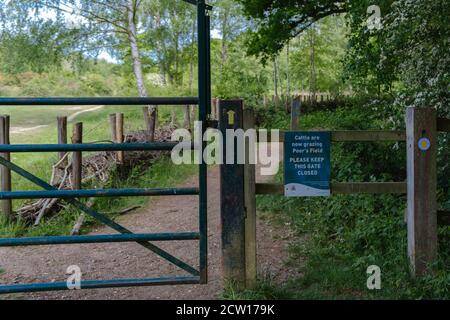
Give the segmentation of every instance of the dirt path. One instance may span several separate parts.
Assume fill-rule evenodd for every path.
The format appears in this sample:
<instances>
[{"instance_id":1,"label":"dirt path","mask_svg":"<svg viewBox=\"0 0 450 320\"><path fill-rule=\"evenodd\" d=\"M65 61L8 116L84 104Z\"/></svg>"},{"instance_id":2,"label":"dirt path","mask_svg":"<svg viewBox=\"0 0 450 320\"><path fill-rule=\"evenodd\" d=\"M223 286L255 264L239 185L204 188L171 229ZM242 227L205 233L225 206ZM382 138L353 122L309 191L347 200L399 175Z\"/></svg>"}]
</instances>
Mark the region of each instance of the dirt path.
<instances>
[{"instance_id":1,"label":"dirt path","mask_svg":"<svg viewBox=\"0 0 450 320\"><path fill-rule=\"evenodd\" d=\"M66 281L65 272L69 266L76 265L81 268L84 280L95 279L136 278L181 275L186 274L135 243L124 244L102 244L4 249L0 249L0 269L5 270L0 276L0 283L20 283ZM178 286L62 292L21 295L16 298L33 299L198 299L218 299L222 291L220 250L219 195L219 168L212 168L209 174L209 196L208 200L209 220L209 284L204 286ZM120 218L118 222L136 232L186 232L198 230L198 197L157 198L149 208ZM258 221L258 242L259 268L262 273L270 272L275 278L284 279L288 272L283 265L287 255L287 242L280 239L283 232L263 221ZM171 242L161 244L162 248L194 266L198 266L198 242ZM100 234L111 233L108 228L101 228L93 232ZM182 186L184 187L197 185L197 179L192 179Z\"/></svg>"},{"instance_id":2,"label":"dirt path","mask_svg":"<svg viewBox=\"0 0 450 320\"><path fill-rule=\"evenodd\" d=\"M69 122L73 122L79 116L83 114L97 111L102 109L106 106L82 106L78 107L75 107L68 109L72 111L77 111L67 117ZM27 127L12 127L11 130L11 134L21 134L30 133L30 132L49 127L49 125L35 125L37 126Z\"/></svg>"},{"instance_id":3,"label":"dirt path","mask_svg":"<svg viewBox=\"0 0 450 320\"><path fill-rule=\"evenodd\" d=\"M102 109L106 106L93 106L95 107L89 106L89 109L84 109L86 107L83 107L83 109L71 115L68 117L68 121L71 122L75 120L76 118L82 114L97 111Z\"/></svg>"},{"instance_id":4,"label":"dirt path","mask_svg":"<svg viewBox=\"0 0 450 320\"><path fill-rule=\"evenodd\" d=\"M44 128L50 127L47 125L38 125L40 126L28 127L12 127L10 133L13 134L21 134L26 133Z\"/></svg>"}]
</instances>

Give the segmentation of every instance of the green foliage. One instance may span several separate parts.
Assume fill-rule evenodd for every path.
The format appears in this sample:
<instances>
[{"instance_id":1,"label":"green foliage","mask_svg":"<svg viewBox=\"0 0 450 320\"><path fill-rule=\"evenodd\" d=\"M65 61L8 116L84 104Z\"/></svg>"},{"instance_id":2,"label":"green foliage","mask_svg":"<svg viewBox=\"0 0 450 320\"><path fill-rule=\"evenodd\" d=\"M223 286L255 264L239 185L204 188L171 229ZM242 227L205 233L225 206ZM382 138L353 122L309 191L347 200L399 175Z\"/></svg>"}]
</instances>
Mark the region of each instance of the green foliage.
<instances>
[{"instance_id":1,"label":"green foliage","mask_svg":"<svg viewBox=\"0 0 450 320\"><path fill-rule=\"evenodd\" d=\"M145 41L142 41L142 48L145 52L154 56L154 59L150 59L149 65L157 65L164 82L176 86L181 86L183 83L186 69L188 64L192 63L196 64L196 50L192 50L192 46L196 41L196 15L195 8L191 5L183 1L156 0L142 2L142 20L146 29L142 36Z\"/></svg>"},{"instance_id":2,"label":"green foliage","mask_svg":"<svg viewBox=\"0 0 450 320\"><path fill-rule=\"evenodd\" d=\"M401 94L396 101L403 106L435 107L441 115L450 116L450 92L449 88L450 78L450 56L448 48L450 43L450 33L448 13L448 0L431 0L417 1L397 0L392 3L392 12L386 16L385 31L387 35L385 44L386 56L398 58L396 71L402 82Z\"/></svg>"},{"instance_id":3,"label":"green foliage","mask_svg":"<svg viewBox=\"0 0 450 320\"><path fill-rule=\"evenodd\" d=\"M262 1L250 0L237 0L244 8L246 14L259 23L249 42L249 53L259 56L266 60L281 51L286 43L322 19L337 13L346 13L346 18L349 28L348 38L349 44L345 61L346 79L350 81L356 91L380 95L386 91L397 97L398 104L405 106L431 106L437 108L441 114L449 114L449 92L448 88L450 64L448 49L450 41L450 31L448 27L448 2L444 0L411 1L407 0L383 0L376 3L381 11L381 28L371 30L368 25L370 14L369 7L375 3L369 0L357 1L293 1L285 2L273 0Z\"/></svg>"},{"instance_id":4,"label":"green foliage","mask_svg":"<svg viewBox=\"0 0 450 320\"><path fill-rule=\"evenodd\" d=\"M0 71L9 74L16 74L30 71L40 73L51 70L60 66L64 58L64 53L70 44L68 37L72 36L72 33L66 30L62 24L46 21L31 21L28 28L14 32L8 32L4 29L0 31Z\"/></svg>"},{"instance_id":5,"label":"green foliage","mask_svg":"<svg viewBox=\"0 0 450 320\"><path fill-rule=\"evenodd\" d=\"M349 48L346 56L345 73L346 79L350 81L356 91L361 92L380 95L381 93L390 91L396 80L398 79L395 71L395 67L401 57L388 53L386 46L388 35L385 31L385 27L379 30L375 29L371 30L368 27L368 22L369 17L368 8L375 3L368 0L353 2L349 8L349 13L347 19L350 31L348 35L349 43ZM385 24L385 18L388 12L391 12L392 0L383 0L376 3L380 10L382 24Z\"/></svg>"},{"instance_id":6,"label":"green foliage","mask_svg":"<svg viewBox=\"0 0 450 320\"><path fill-rule=\"evenodd\" d=\"M314 43L315 65L317 81L317 92L325 92L338 93L347 88L342 81L343 66L342 62L344 58L346 51L347 42L345 38L346 33L345 20L340 16L335 17L329 17L324 19L313 27L290 41L292 73L292 80L296 83L300 83L303 92L308 88L310 77L310 66L311 60L310 53L311 49L310 38L313 37Z\"/></svg>"},{"instance_id":7,"label":"green foliage","mask_svg":"<svg viewBox=\"0 0 450 320\"><path fill-rule=\"evenodd\" d=\"M227 63L223 65L221 69L216 69L214 75L215 80L214 87L215 96L222 98L244 98L246 102L251 104L261 98L267 90L269 79L268 71L261 67L255 58L246 57L242 55L242 47L244 44L243 37L237 39L228 47L227 54ZM219 52L214 49L214 60L219 66Z\"/></svg>"},{"instance_id":8,"label":"green foliage","mask_svg":"<svg viewBox=\"0 0 450 320\"><path fill-rule=\"evenodd\" d=\"M277 300L288 299L292 298L292 294L286 288L280 287L275 284L275 281L270 274L267 274L262 276L258 279L256 288L252 290L246 290L242 291L236 290L236 285L230 282L226 283L223 294L222 293L222 298L226 300Z\"/></svg>"},{"instance_id":9,"label":"green foliage","mask_svg":"<svg viewBox=\"0 0 450 320\"><path fill-rule=\"evenodd\" d=\"M129 95L129 92L133 90L133 84L125 83L127 81L119 75L106 77L99 73L98 69L91 72L86 72L81 76L69 71L53 71L41 74L29 73L31 72L8 76L0 77L0 90L3 96L97 96L120 95Z\"/></svg>"},{"instance_id":10,"label":"green foliage","mask_svg":"<svg viewBox=\"0 0 450 320\"><path fill-rule=\"evenodd\" d=\"M295 37L310 27L322 18L336 14L346 12L346 6L349 1L334 1L326 0L310 1L296 0L287 2L272 0L267 0L263 1L257 0L237 0L237 2L242 4L244 9L245 14L255 20L258 26L257 32L253 34L249 41L249 53L261 56L265 60L282 50L285 45L290 39Z\"/></svg>"}]
</instances>

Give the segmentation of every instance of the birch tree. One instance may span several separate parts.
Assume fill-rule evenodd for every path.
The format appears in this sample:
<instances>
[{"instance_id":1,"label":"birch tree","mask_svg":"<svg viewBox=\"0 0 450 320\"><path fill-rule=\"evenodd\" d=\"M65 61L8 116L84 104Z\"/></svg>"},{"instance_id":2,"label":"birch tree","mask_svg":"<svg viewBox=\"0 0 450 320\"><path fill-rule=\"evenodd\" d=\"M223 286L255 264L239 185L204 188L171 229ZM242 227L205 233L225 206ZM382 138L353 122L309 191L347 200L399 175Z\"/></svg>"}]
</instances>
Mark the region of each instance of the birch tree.
<instances>
[{"instance_id":1,"label":"birch tree","mask_svg":"<svg viewBox=\"0 0 450 320\"><path fill-rule=\"evenodd\" d=\"M95 49L104 48L113 53L114 49L124 45L129 48L137 90L140 97L148 97L150 93L146 89L139 40L139 12L144 0L25 0L9 1L3 0L2 6L14 6L16 10L20 9L28 14L32 11L35 15L39 15L43 11L50 12L54 12L57 20L71 22L76 21L74 28L79 28L84 30L83 37L79 39L80 43L93 43ZM150 107L151 113L148 128L148 137L150 141L154 141L154 137L156 122L156 108Z\"/></svg>"}]
</instances>

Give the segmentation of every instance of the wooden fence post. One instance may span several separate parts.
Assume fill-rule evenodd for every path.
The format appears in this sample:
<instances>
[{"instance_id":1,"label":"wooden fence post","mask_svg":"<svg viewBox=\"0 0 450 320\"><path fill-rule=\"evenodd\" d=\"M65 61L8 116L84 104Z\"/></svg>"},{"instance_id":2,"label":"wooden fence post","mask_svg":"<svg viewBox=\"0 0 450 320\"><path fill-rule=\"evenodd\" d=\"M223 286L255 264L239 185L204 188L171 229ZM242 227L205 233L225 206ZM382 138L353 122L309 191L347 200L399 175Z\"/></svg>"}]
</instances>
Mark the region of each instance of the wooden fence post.
<instances>
[{"instance_id":1,"label":"wooden fence post","mask_svg":"<svg viewBox=\"0 0 450 320\"><path fill-rule=\"evenodd\" d=\"M80 190L82 186L82 152L74 152L72 159L72 186L74 190ZM83 144L83 123L76 123L73 127L72 144Z\"/></svg>"},{"instance_id":2,"label":"wooden fence post","mask_svg":"<svg viewBox=\"0 0 450 320\"><path fill-rule=\"evenodd\" d=\"M246 214L245 225L245 247L246 269L246 288L251 289L255 287L257 282L257 235L256 224L257 220L256 213L256 165L251 163L252 158L248 152L255 152L255 146L248 145L250 147L245 150L246 154L246 161L244 175L244 183L245 205ZM244 112L244 130L255 129L255 115L254 110L246 109Z\"/></svg>"},{"instance_id":3,"label":"wooden fence post","mask_svg":"<svg viewBox=\"0 0 450 320\"><path fill-rule=\"evenodd\" d=\"M116 141L117 137L116 122L116 114L111 114L110 113L109 118L111 133L111 141L115 143L118 141Z\"/></svg>"},{"instance_id":4,"label":"wooden fence post","mask_svg":"<svg viewBox=\"0 0 450 320\"><path fill-rule=\"evenodd\" d=\"M8 115L0 116L0 144L10 144L10 118ZM1 179L1 184L0 188L2 192L10 192L12 184L11 179L11 171L7 168L2 165L0 169ZM13 213L12 210L12 200L1 200L1 210L3 214L7 221L11 221ZM10 153L4 153L0 155L1 157L9 161L10 161Z\"/></svg>"},{"instance_id":5,"label":"wooden fence post","mask_svg":"<svg viewBox=\"0 0 450 320\"><path fill-rule=\"evenodd\" d=\"M429 272L429 266L437 257L437 164L436 160L437 156L437 120L435 109L415 108L408 108L406 117L407 137L407 148L408 202L408 218L408 253L411 265L411 270L414 276L419 276Z\"/></svg>"},{"instance_id":6,"label":"wooden fence post","mask_svg":"<svg viewBox=\"0 0 450 320\"><path fill-rule=\"evenodd\" d=\"M156 107L145 106L143 110L144 110L144 119L146 126L146 131L147 137L149 142L153 142L155 139L155 131L158 125L158 112Z\"/></svg>"},{"instance_id":7,"label":"wooden fence post","mask_svg":"<svg viewBox=\"0 0 450 320\"><path fill-rule=\"evenodd\" d=\"M235 159L234 164L227 164L221 165L221 176L220 180L221 188L221 224L222 254L223 276L225 281L230 281L240 289L244 289L246 284L245 231L244 185L244 165L240 165L236 162L238 146L234 146ZM233 141L228 141L226 133L228 129L243 129L243 100L221 100L219 104L220 115L219 120L219 127L224 137L223 154L225 160L227 156L227 145L233 143Z\"/></svg>"},{"instance_id":8,"label":"wooden fence post","mask_svg":"<svg viewBox=\"0 0 450 320\"><path fill-rule=\"evenodd\" d=\"M124 114L122 113L117 113L116 116L116 143L120 144L124 142ZM118 151L117 154L117 160L119 164L123 164L124 162L124 151Z\"/></svg>"},{"instance_id":9,"label":"wooden fence post","mask_svg":"<svg viewBox=\"0 0 450 320\"><path fill-rule=\"evenodd\" d=\"M299 128L299 120L301 109L301 101L298 97L294 99L292 103L291 122L291 130L293 131L297 131Z\"/></svg>"},{"instance_id":10,"label":"wooden fence post","mask_svg":"<svg viewBox=\"0 0 450 320\"><path fill-rule=\"evenodd\" d=\"M145 125L145 129L147 137L148 139L150 136L151 128L150 124L151 124L149 108L150 107L146 106L144 108L143 106L144 119ZM117 134L116 132L115 139L117 138Z\"/></svg>"},{"instance_id":11,"label":"wooden fence post","mask_svg":"<svg viewBox=\"0 0 450 320\"><path fill-rule=\"evenodd\" d=\"M57 117L57 126L58 144L67 144L67 117L63 116L59 117ZM59 152L58 155L58 161L60 161L66 156L66 152ZM68 160L67 159L61 163L61 166L65 168L68 164Z\"/></svg>"},{"instance_id":12,"label":"wooden fence post","mask_svg":"<svg viewBox=\"0 0 450 320\"><path fill-rule=\"evenodd\" d=\"M183 127L188 130L191 131L191 118L190 105L186 105L184 108L184 122Z\"/></svg>"},{"instance_id":13,"label":"wooden fence post","mask_svg":"<svg viewBox=\"0 0 450 320\"><path fill-rule=\"evenodd\" d=\"M212 98L211 101L211 115L212 119L217 119L218 113L216 107L218 99L216 98Z\"/></svg>"}]
</instances>

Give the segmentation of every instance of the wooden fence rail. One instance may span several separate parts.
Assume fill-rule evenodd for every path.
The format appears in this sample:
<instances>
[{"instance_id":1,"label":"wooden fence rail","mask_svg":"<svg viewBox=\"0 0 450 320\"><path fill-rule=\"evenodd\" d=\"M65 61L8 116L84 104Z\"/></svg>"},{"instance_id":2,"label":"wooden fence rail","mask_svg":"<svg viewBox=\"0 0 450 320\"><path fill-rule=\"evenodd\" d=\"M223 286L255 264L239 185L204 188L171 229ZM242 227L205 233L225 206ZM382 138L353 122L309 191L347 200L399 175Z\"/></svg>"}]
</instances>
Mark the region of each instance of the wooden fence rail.
<instances>
[{"instance_id":1,"label":"wooden fence rail","mask_svg":"<svg viewBox=\"0 0 450 320\"><path fill-rule=\"evenodd\" d=\"M363 183L338 183L334 182L336 183L331 183L331 190L332 194L407 194L407 182L385 182ZM284 185L278 184L256 183L256 195L267 195L274 194L283 195L285 194Z\"/></svg>"},{"instance_id":2,"label":"wooden fence rail","mask_svg":"<svg viewBox=\"0 0 450 320\"><path fill-rule=\"evenodd\" d=\"M406 131L390 131L382 130L362 131L356 130L352 131L348 130L335 130L331 132L331 138L332 142L406 142ZM279 136L278 140L272 138L271 132L267 132L267 141L263 142L278 143L284 143L284 139L286 131L279 131ZM260 135L258 138L258 142L262 142Z\"/></svg>"}]
</instances>

